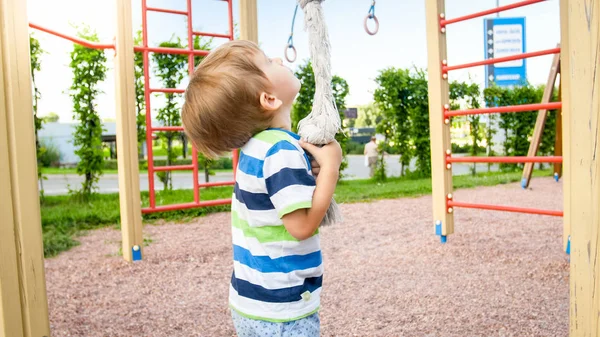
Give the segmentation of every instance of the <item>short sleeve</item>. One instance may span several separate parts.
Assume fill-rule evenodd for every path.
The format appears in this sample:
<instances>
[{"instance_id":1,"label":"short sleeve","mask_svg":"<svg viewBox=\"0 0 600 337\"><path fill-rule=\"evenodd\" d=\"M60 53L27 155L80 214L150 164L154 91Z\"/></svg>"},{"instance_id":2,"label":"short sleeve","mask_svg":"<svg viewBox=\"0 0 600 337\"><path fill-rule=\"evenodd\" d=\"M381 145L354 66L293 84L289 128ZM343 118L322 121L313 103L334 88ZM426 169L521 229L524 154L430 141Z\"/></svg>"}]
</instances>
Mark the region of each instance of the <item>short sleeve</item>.
<instances>
[{"instance_id":1,"label":"short sleeve","mask_svg":"<svg viewBox=\"0 0 600 337\"><path fill-rule=\"evenodd\" d=\"M289 141L280 141L271 147L266 156L263 167L263 175L265 179L266 187L269 196L280 218L299 209L311 208L313 195L316 185L315 179L310 170L310 165L304 152Z\"/></svg>"}]
</instances>

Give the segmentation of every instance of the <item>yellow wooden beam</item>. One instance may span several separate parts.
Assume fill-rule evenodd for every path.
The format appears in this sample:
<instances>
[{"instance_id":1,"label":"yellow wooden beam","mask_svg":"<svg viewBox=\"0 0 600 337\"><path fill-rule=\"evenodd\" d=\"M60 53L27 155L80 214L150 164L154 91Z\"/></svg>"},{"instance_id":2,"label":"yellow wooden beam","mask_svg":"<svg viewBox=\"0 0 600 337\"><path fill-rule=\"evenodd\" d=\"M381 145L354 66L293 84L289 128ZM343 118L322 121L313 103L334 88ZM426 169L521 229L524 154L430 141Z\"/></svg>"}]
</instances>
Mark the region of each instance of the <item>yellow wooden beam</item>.
<instances>
[{"instance_id":1,"label":"yellow wooden beam","mask_svg":"<svg viewBox=\"0 0 600 337\"><path fill-rule=\"evenodd\" d=\"M449 212L446 203L448 197L452 192L452 170L447 167L445 161L446 152L451 150L450 123L444 120L443 106L449 103L449 87L448 80L442 78L442 61L447 59L446 44L446 35L440 31L439 16L445 13L445 0L426 0L426 18L428 53L428 76L430 131L432 179L433 213L433 217L436 233L441 234L443 239L454 232L454 222L453 213Z\"/></svg>"},{"instance_id":2,"label":"yellow wooden beam","mask_svg":"<svg viewBox=\"0 0 600 337\"><path fill-rule=\"evenodd\" d=\"M563 141L562 134L562 108L557 111L555 126L555 145L554 156L562 156L563 153L562 148ZM563 163L554 163L553 168L554 175L558 180L562 175L562 171ZM559 84L558 95L558 99L560 100L562 96L562 80Z\"/></svg>"},{"instance_id":3,"label":"yellow wooden beam","mask_svg":"<svg viewBox=\"0 0 600 337\"><path fill-rule=\"evenodd\" d=\"M565 190L565 208L570 207L565 219L570 225L571 246L570 269L570 337L600 337L600 140L600 2L596 0L561 0L563 57L568 57L560 77L564 80L562 91L563 95L568 101L567 109L563 108L563 123L565 135L563 149L568 155L564 170L569 176L569 188Z\"/></svg>"},{"instance_id":4,"label":"yellow wooden beam","mask_svg":"<svg viewBox=\"0 0 600 337\"><path fill-rule=\"evenodd\" d=\"M570 113L571 109L570 102L570 85L571 77L569 73L571 68L571 58L568 51L570 47L569 38L569 17L568 8L569 0L560 0L560 14L561 36L561 74L560 78L562 89L561 95L562 111L563 163L562 171L563 191L564 198L563 203L563 249L567 250L571 233L570 227L571 223L570 211L571 207L571 168L567 163L571 162L570 153Z\"/></svg>"},{"instance_id":5,"label":"yellow wooden beam","mask_svg":"<svg viewBox=\"0 0 600 337\"><path fill-rule=\"evenodd\" d=\"M534 130L527 156L532 157L537 155L541 142L543 134L548 113L548 109L540 109L538 113ZM543 104L551 102L554 91L556 79L560 71L560 54L555 54L553 60L541 102ZM523 171L521 184L523 188L527 188L529 186L534 166L534 163L525 163Z\"/></svg>"},{"instance_id":6,"label":"yellow wooden beam","mask_svg":"<svg viewBox=\"0 0 600 337\"><path fill-rule=\"evenodd\" d=\"M131 18L131 1L116 0L116 29L115 78L117 133L116 137L117 147L120 211L122 238L122 249L124 260L132 261L141 259L143 242L139 178L139 171L135 104L135 92L134 53L133 34Z\"/></svg>"},{"instance_id":7,"label":"yellow wooden beam","mask_svg":"<svg viewBox=\"0 0 600 337\"><path fill-rule=\"evenodd\" d=\"M258 29L257 8L257 4L256 0L240 0L239 4L240 8L240 39L252 41L258 44Z\"/></svg>"},{"instance_id":8,"label":"yellow wooden beam","mask_svg":"<svg viewBox=\"0 0 600 337\"><path fill-rule=\"evenodd\" d=\"M26 0L0 0L0 171L2 186L0 190L0 285L0 336L13 337L28 336L49 336L50 331L49 326L43 255L43 249L37 177L37 167L32 104L32 93L30 74L29 39Z\"/></svg>"}]
</instances>

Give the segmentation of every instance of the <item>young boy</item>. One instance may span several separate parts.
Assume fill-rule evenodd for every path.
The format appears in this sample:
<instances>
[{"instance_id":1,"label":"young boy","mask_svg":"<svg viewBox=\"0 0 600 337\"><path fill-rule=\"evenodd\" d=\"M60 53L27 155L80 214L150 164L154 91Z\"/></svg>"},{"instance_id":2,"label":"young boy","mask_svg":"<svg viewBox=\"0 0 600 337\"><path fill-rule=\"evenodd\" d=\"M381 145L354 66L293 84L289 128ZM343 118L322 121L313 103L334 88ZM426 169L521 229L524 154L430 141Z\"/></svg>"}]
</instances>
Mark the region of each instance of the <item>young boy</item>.
<instances>
[{"instance_id":1,"label":"young boy","mask_svg":"<svg viewBox=\"0 0 600 337\"><path fill-rule=\"evenodd\" d=\"M211 52L198 67L192 76L185 95L182 118L186 133L202 154L212 157L241 147L232 204L232 229L234 270L231 280L229 299L233 320L238 336L320 336L319 309L323 270L318 228L330 204L338 178L338 171L343 156L338 142L319 147L300 141L300 137L292 132L290 113L293 102L300 89L300 82L280 59L269 59L253 42L235 41L223 45ZM305 150L314 157L312 168Z\"/></svg>"}]
</instances>

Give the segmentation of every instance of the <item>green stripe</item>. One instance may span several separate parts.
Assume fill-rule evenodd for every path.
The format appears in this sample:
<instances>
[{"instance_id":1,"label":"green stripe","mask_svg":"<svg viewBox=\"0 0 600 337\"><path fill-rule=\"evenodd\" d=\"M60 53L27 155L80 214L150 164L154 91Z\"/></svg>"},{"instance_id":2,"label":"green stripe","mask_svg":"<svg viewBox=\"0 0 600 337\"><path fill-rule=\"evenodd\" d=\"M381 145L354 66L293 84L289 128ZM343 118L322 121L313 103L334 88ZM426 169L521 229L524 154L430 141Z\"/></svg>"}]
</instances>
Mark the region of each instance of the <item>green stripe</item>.
<instances>
[{"instance_id":1,"label":"green stripe","mask_svg":"<svg viewBox=\"0 0 600 337\"><path fill-rule=\"evenodd\" d=\"M266 130L262 132L261 132L253 137L255 139L263 141L273 145L280 141L284 140L291 141L290 136L286 133L281 131L275 130Z\"/></svg>"},{"instance_id":2,"label":"green stripe","mask_svg":"<svg viewBox=\"0 0 600 337\"><path fill-rule=\"evenodd\" d=\"M305 201L289 205L282 210L278 213L279 217L282 218L283 216L293 212L300 209L304 209L311 208L312 206L312 200L308 201Z\"/></svg>"},{"instance_id":3,"label":"green stripe","mask_svg":"<svg viewBox=\"0 0 600 337\"><path fill-rule=\"evenodd\" d=\"M245 237L251 237L256 239L262 243L284 241L299 241L290 234L286 229L284 225L276 226L250 227L246 220L240 219L236 211L232 211L232 226L241 230L242 230Z\"/></svg>"},{"instance_id":4,"label":"green stripe","mask_svg":"<svg viewBox=\"0 0 600 337\"><path fill-rule=\"evenodd\" d=\"M235 308L233 305L229 304L229 307L241 316L249 319L256 320L265 321L275 323L283 323L295 321L308 317L316 313L320 310L320 306L318 307L314 310L309 313L294 318L286 319L274 319L256 316L246 314Z\"/></svg>"},{"instance_id":5,"label":"green stripe","mask_svg":"<svg viewBox=\"0 0 600 337\"><path fill-rule=\"evenodd\" d=\"M231 210L232 218L232 227L240 229L245 237L254 238L261 243L288 241L298 242L299 240L293 237L287 230L284 225L274 226L251 227L245 220L239 218L238 212ZM319 234L319 229L318 228L312 236Z\"/></svg>"}]
</instances>

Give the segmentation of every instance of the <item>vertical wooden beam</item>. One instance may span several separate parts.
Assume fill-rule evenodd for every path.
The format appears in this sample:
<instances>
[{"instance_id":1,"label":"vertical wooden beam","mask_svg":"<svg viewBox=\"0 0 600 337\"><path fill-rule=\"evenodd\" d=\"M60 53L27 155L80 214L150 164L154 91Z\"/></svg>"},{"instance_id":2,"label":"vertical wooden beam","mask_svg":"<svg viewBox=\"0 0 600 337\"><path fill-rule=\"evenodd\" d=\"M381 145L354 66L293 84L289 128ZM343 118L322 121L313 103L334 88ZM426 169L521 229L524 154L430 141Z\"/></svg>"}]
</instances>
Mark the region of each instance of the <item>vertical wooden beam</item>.
<instances>
[{"instance_id":1,"label":"vertical wooden beam","mask_svg":"<svg viewBox=\"0 0 600 337\"><path fill-rule=\"evenodd\" d=\"M571 91L570 87L571 75L571 58L569 54L570 47L569 34L569 0L560 0L560 14L561 36L561 77L560 77L562 89L561 98L562 105L563 161L563 193L564 197L563 204L563 249L568 250L571 232L570 228L571 224L571 218L570 214L571 206L571 169L569 164L571 160L570 135L570 129L571 103L570 95Z\"/></svg>"},{"instance_id":2,"label":"vertical wooden beam","mask_svg":"<svg viewBox=\"0 0 600 337\"><path fill-rule=\"evenodd\" d=\"M0 336L14 337L27 336L50 336L43 255L43 249L37 176L37 166L32 105L27 8L25 0L0 0L0 179L1 185L0 192Z\"/></svg>"},{"instance_id":3,"label":"vertical wooden beam","mask_svg":"<svg viewBox=\"0 0 600 337\"><path fill-rule=\"evenodd\" d=\"M554 156L563 156L562 146L563 142L562 135L562 109L557 110L555 130L555 141ZM554 176L557 181L562 175L562 171L563 163L554 163L553 168ZM562 76L559 83L558 96L559 101L562 96Z\"/></svg>"},{"instance_id":4,"label":"vertical wooden beam","mask_svg":"<svg viewBox=\"0 0 600 337\"><path fill-rule=\"evenodd\" d=\"M116 0L116 22L115 81L117 129L116 140L117 144L120 211L122 238L122 248L123 256L126 261L141 260L143 241L140 196L138 155L136 121L135 100L134 48L131 15L131 1Z\"/></svg>"},{"instance_id":5,"label":"vertical wooden beam","mask_svg":"<svg viewBox=\"0 0 600 337\"><path fill-rule=\"evenodd\" d=\"M563 118L568 119L568 124L564 124L564 131L568 130L568 137L564 138L564 150L570 154L564 168L569 170L570 187L565 197L565 202L570 201L570 210L568 214L571 230L570 285L570 337L600 337L600 147L600 9L598 1L580 0L561 0L561 14L566 15L566 30L563 25L563 36L569 44L564 53L568 59L567 66L560 76L568 81L563 84L563 96L568 94L569 102L568 110L564 110Z\"/></svg>"},{"instance_id":6,"label":"vertical wooden beam","mask_svg":"<svg viewBox=\"0 0 600 337\"><path fill-rule=\"evenodd\" d=\"M446 151L451 151L450 123L445 123L443 111L444 104L449 104L449 87L448 80L442 78L442 61L447 59L446 44L446 35L441 32L439 23L440 17L445 11L445 0L426 0L426 17L428 52L428 75L430 134L431 151L433 206L433 218L436 229L436 234L440 235L444 243L446 236L454 232L454 222L453 213L448 212L447 203L447 198L452 192L452 170L447 168L445 159Z\"/></svg>"},{"instance_id":7,"label":"vertical wooden beam","mask_svg":"<svg viewBox=\"0 0 600 337\"><path fill-rule=\"evenodd\" d=\"M253 42L258 43L258 31L257 8L257 4L256 0L240 0L239 4L240 8L240 39L244 40L248 40Z\"/></svg>"},{"instance_id":8,"label":"vertical wooden beam","mask_svg":"<svg viewBox=\"0 0 600 337\"><path fill-rule=\"evenodd\" d=\"M528 157L536 156L540 146L544 130L548 112L546 109L538 110L538 114L532 138L528 152ZM542 99L540 103L547 103L551 102L557 76L560 71L560 54L555 54L550 68L549 75ZM525 163L522 176L521 184L522 188L527 188L529 185L535 163Z\"/></svg>"}]
</instances>

